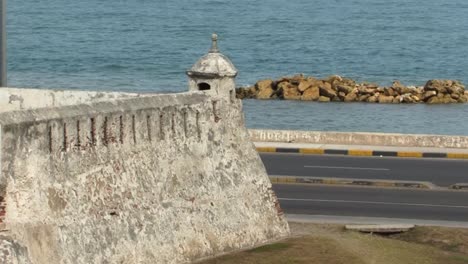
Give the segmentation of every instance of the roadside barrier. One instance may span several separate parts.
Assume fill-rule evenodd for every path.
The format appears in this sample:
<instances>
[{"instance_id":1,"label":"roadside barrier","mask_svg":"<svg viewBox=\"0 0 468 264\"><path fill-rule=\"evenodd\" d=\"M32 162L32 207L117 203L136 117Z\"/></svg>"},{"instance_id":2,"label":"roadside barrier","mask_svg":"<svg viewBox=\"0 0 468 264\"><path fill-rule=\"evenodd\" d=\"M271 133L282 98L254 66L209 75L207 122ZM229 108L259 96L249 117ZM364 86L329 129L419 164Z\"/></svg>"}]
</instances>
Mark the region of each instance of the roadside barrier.
<instances>
[{"instance_id":1,"label":"roadside barrier","mask_svg":"<svg viewBox=\"0 0 468 264\"><path fill-rule=\"evenodd\" d=\"M366 150L340 149L331 149L309 148L290 148L268 147L256 147L257 151L261 153L295 153L302 154L325 155L337 155L360 156L366 156L389 157L394 157L417 158L438 158L461 159L468 159L468 153L453 153L431 152L426 152L388 151Z\"/></svg>"}]
</instances>

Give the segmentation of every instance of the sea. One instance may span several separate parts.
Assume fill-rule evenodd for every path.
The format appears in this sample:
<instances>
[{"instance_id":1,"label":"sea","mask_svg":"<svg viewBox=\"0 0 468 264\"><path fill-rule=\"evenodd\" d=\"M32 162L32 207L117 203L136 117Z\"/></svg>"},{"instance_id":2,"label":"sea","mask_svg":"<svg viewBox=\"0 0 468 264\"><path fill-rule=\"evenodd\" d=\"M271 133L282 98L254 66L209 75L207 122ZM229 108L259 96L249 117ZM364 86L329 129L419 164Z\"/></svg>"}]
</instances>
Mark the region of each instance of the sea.
<instances>
[{"instance_id":1,"label":"sea","mask_svg":"<svg viewBox=\"0 0 468 264\"><path fill-rule=\"evenodd\" d=\"M423 85L428 79L456 79L468 84L468 0L441 0L266 0L262 1L242 0L62 0L7 0L8 63L8 81L10 87L21 87L166 93L187 91L186 70L208 51L211 44L211 34L215 32L219 35L219 49L230 58L239 70L238 86L252 85L258 80L302 73L320 78L336 74L358 80L387 85L397 79L408 85ZM452 105L387 105L356 103L332 103L244 100L246 123L249 128L290 129L326 131L354 131L429 134L468 135L468 104Z\"/></svg>"}]
</instances>

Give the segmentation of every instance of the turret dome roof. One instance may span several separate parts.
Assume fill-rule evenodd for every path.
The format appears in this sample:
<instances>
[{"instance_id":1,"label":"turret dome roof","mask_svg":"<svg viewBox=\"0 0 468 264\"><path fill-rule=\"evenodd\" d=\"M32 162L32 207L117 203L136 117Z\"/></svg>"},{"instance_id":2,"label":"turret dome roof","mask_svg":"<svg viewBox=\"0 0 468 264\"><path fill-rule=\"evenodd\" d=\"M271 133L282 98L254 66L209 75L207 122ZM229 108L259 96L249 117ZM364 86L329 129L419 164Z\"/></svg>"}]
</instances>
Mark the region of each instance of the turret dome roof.
<instances>
[{"instance_id":1,"label":"turret dome roof","mask_svg":"<svg viewBox=\"0 0 468 264\"><path fill-rule=\"evenodd\" d=\"M213 43L209 53L200 58L192 67L192 68L186 72L190 76L218 77L235 77L238 72L236 68L230 60L229 58L219 52L217 45L217 35L213 33L212 39Z\"/></svg>"}]
</instances>

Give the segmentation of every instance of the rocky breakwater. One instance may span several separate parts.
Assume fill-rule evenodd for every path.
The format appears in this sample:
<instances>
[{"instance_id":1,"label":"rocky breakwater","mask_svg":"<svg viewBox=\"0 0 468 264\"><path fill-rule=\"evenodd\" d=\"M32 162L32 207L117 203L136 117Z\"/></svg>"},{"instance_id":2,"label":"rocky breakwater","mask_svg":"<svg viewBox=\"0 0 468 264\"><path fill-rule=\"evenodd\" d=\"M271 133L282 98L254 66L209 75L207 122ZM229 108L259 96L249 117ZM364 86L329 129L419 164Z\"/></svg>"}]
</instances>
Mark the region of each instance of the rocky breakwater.
<instances>
[{"instance_id":1,"label":"rocky breakwater","mask_svg":"<svg viewBox=\"0 0 468 264\"><path fill-rule=\"evenodd\" d=\"M298 75L291 77L286 77L276 80L262 80L257 82L254 86L248 87L243 87L236 90L238 99L278 99L329 102L357 102L380 103L391 103L395 104L404 103L422 103L435 104L464 103L468 102L468 91L465 91L464 85L458 81L450 80L430 80L423 86L405 86L399 81L394 81L390 87L383 87L373 83L358 83L351 79L335 75L324 79L319 79L302 75Z\"/></svg>"}]
</instances>

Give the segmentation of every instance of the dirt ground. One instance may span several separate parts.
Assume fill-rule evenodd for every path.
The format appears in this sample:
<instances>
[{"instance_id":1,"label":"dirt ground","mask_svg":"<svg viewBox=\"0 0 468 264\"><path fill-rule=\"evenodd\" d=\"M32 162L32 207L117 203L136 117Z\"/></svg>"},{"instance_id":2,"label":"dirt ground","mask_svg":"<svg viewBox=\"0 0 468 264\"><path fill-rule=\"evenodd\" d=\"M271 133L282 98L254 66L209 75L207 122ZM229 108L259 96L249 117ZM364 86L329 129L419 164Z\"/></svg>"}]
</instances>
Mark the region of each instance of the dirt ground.
<instances>
[{"instance_id":1,"label":"dirt ground","mask_svg":"<svg viewBox=\"0 0 468 264\"><path fill-rule=\"evenodd\" d=\"M253 263L292 264L312 264L316 263L339 264L430 264L455 264L468 263L468 229L463 229L432 227L418 227L407 233L389 236L381 236L350 231L346 231L342 225L329 225L290 223L292 236L286 240L254 249L201 262L205 264L249 264Z\"/></svg>"}]
</instances>

